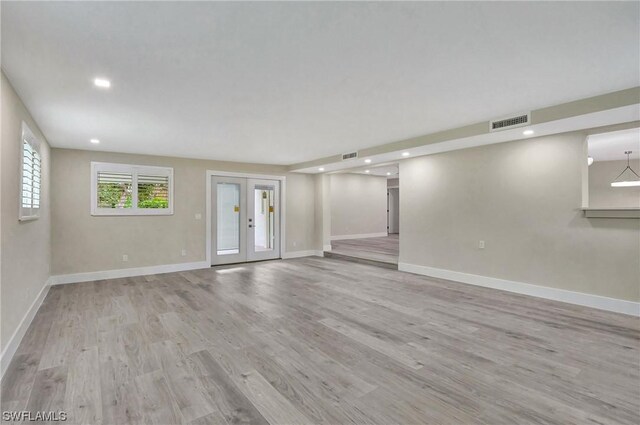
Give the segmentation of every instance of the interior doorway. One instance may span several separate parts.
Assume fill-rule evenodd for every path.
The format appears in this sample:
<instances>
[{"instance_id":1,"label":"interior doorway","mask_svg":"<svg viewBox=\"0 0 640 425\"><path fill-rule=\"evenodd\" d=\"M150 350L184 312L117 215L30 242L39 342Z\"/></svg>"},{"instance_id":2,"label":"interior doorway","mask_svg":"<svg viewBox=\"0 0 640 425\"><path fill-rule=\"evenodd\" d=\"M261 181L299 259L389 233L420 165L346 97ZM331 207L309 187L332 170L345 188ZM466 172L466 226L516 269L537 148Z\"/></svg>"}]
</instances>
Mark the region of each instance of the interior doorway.
<instances>
[{"instance_id":1,"label":"interior doorway","mask_svg":"<svg viewBox=\"0 0 640 425\"><path fill-rule=\"evenodd\" d=\"M211 176L211 203L210 207L211 239L211 265L217 265L228 264L281 258L280 222L281 218L280 209L280 181L276 180L223 176Z\"/></svg>"}]
</instances>

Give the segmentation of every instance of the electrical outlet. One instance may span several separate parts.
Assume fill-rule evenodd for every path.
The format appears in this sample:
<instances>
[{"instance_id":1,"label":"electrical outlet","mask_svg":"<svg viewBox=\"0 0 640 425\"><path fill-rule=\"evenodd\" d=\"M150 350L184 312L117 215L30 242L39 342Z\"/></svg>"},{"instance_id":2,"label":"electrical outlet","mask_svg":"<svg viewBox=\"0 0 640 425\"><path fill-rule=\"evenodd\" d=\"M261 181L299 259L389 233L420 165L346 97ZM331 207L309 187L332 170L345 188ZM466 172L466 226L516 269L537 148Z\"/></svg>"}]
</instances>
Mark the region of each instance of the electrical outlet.
<instances>
[{"instance_id":1,"label":"electrical outlet","mask_svg":"<svg viewBox=\"0 0 640 425\"><path fill-rule=\"evenodd\" d=\"M202 217L201 213L196 213L195 215L195 219L198 220L200 220Z\"/></svg>"},{"instance_id":2,"label":"electrical outlet","mask_svg":"<svg viewBox=\"0 0 640 425\"><path fill-rule=\"evenodd\" d=\"M479 243L479 249L484 249L485 247L485 242L484 240L480 240Z\"/></svg>"},{"instance_id":3,"label":"electrical outlet","mask_svg":"<svg viewBox=\"0 0 640 425\"><path fill-rule=\"evenodd\" d=\"M293 241L293 247L296 247L297 245L297 241Z\"/></svg>"},{"instance_id":4,"label":"electrical outlet","mask_svg":"<svg viewBox=\"0 0 640 425\"><path fill-rule=\"evenodd\" d=\"M183 257L187 255L187 251L186 249L182 249L181 252L181 254Z\"/></svg>"},{"instance_id":5,"label":"electrical outlet","mask_svg":"<svg viewBox=\"0 0 640 425\"><path fill-rule=\"evenodd\" d=\"M122 257L122 261L124 262L128 262L129 258L127 254L124 254Z\"/></svg>"}]
</instances>

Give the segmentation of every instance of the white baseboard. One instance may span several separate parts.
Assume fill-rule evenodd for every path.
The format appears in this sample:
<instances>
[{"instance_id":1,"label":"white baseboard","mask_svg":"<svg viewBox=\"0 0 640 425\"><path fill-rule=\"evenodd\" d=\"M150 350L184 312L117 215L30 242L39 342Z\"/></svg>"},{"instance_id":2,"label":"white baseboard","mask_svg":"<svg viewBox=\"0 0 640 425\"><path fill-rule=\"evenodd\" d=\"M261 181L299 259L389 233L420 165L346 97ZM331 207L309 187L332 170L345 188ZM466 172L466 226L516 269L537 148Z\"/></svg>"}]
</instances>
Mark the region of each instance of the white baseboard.
<instances>
[{"instance_id":1,"label":"white baseboard","mask_svg":"<svg viewBox=\"0 0 640 425\"><path fill-rule=\"evenodd\" d=\"M50 277L50 281L51 285L67 284L72 283L93 281L100 280L147 275L193 270L207 268L211 266L205 261L200 262L182 263L134 268L110 270L60 275L55 275Z\"/></svg>"},{"instance_id":2,"label":"white baseboard","mask_svg":"<svg viewBox=\"0 0 640 425\"><path fill-rule=\"evenodd\" d=\"M640 316L640 303L624 300L542 286L465 273L406 263L399 263L399 270L412 273L495 289L573 304L635 316Z\"/></svg>"},{"instance_id":3,"label":"white baseboard","mask_svg":"<svg viewBox=\"0 0 640 425\"><path fill-rule=\"evenodd\" d=\"M36 298L25 314L14 333L11 337L0 355L0 379L3 377L9 365L29 327L48 292L50 287L49 280L44 285Z\"/></svg>"},{"instance_id":4,"label":"white baseboard","mask_svg":"<svg viewBox=\"0 0 640 425\"><path fill-rule=\"evenodd\" d=\"M356 239L369 238L380 237L384 237L388 236L388 232L380 232L378 233L357 234L349 235L341 235L331 236L331 241L335 240Z\"/></svg>"},{"instance_id":5,"label":"white baseboard","mask_svg":"<svg viewBox=\"0 0 640 425\"><path fill-rule=\"evenodd\" d=\"M282 256L283 259L289 259L305 257L314 256L318 256L323 257L324 255L325 254L321 251L317 250L304 250L302 251L297 251L285 252Z\"/></svg>"}]
</instances>

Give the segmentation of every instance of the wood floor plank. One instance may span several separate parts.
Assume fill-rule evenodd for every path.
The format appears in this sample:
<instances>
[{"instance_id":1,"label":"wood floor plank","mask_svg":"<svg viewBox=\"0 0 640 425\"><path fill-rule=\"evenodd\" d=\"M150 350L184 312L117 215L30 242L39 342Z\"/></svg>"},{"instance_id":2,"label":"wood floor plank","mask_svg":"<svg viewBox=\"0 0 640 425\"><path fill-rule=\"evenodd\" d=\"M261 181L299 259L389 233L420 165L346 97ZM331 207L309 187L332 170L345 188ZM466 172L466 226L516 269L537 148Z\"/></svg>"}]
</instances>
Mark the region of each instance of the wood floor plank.
<instances>
[{"instance_id":1,"label":"wood floor plank","mask_svg":"<svg viewBox=\"0 0 640 425\"><path fill-rule=\"evenodd\" d=\"M185 421L189 422L207 415L217 410L211 402L204 387L191 368L187 360L183 355L177 345L169 340L152 344L152 349L157 355L159 359L171 393L176 402Z\"/></svg>"},{"instance_id":2,"label":"wood floor plank","mask_svg":"<svg viewBox=\"0 0 640 425\"><path fill-rule=\"evenodd\" d=\"M266 420L255 407L237 387L222 368L208 351L205 350L192 354L189 358L215 406L229 424L269 424Z\"/></svg>"},{"instance_id":3,"label":"wood floor plank","mask_svg":"<svg viewBox=\"0 0 640 425\"><path fill-rule=\"evenodd\" d=\"M184 354L190 354L202 350L210 344L205 337L200 332L200 331L187 320L183 320L178 313L172 312L160 314L159 318L163 326L176 342Z\"/></svg>"},{"instance_id":4,"label":"wood floor plank","mask_svg":"<svg viewBox=\"0 0 640 425\"><path fill-rule=\"evenodd\" d=\"M97 424L102 423L103 419L102 410L102 401L100 385L99 365L98 348L95 346L87 349L83 349L79 355L75 358L73 363L69 365L64 402L65 410L68 415L68 422L74 424Z\"/></svg>"},{"instance_id":5,"label":"wood floor plank","mask_svg":"<svg viewBox=\"0 0 640 425\"><path fill-rule=\"evenodd\" d=\"M2 380L2 389L1 398L3 403L8 402L18 402L18 404L25 405L31 393L38 369L40 357L38 353L30 353L28 354L19 354L15 355Z\"/></svg>"},{"instance_id":6,"label":"wood floor plank","mask_svg":"<svg viewBox=\"0 0 640 425\"><path fill-rule=\"evenodd\" d=\"M361 343L413 369L421 369L422 363L409 355L409 354L397 347L359 330L346 325L336 320L329 318L319 320L324 325L353 339L353 340Z\"/></svg>"},{"instance_id":7,"label":"wood floor plank","mask_svg":"<svg viewBox=\"0 0 640 425\"><path fill-rule=\"evenodd\" d=\"M241 378L236 381L243 392L252 402L269 423L274 424L305 424L310 422L308 418L304 415L284 397L267 382L262 375L255 370L250 370L242 374Z\"/></svg>"},{"instance_id":8,"label":"wood floor plank","mask_svg":"<svg viewBox=\"0 0 640 425\"><path fill-rule=\"evenodd\" d=\"M109 358L105 361L101 361L99 370L100 378L103 417L105 424L138 424L144 422L144 408L140 400L140 395L134 381L135 376L132 373L127 363L122 361L117 358Z\"/></svg>"},{"instance_id":9,"label":"wood floor plank","mask_svg":"<svg viewBox=\"0 0 640 425\"><path fill-rule=\"evenodd\" d=\"M68 373L67 366L59 366L41 370L37 372L31 393L27 404L26 409L34 414L38 412L62 412L65 408L64 402L67 383L67 375Z\"/></svg>"},{"instance_id":10,"label":"wood floor plank","mask_svg":"<svg viewBox=\"0 0 640 425\"><path fill-rule=\"evenodd\" d=\"M178 405L171 394L171 391L164 375L160 370L135 377L136 395L140 401L139 405L141 414L145 419L145 423L161 425L170 424L179 424L183 422L183 418Z\"/></svg>"}]
</instances>

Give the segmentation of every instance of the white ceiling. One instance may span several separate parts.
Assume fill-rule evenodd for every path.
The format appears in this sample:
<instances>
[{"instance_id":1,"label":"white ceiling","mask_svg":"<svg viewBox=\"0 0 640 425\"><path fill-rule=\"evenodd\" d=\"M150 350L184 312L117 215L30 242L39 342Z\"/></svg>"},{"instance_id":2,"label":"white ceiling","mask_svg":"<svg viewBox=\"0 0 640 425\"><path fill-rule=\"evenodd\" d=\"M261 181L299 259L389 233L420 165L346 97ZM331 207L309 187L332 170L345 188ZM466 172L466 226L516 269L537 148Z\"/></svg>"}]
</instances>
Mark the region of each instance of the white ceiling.
<instances>
[{"instance_id":1,"label":"white ceiling","mask_svg":"<svg viewBox=\"0 0 640 425\"><path fill-rule=\"evenodd\" d=\"M631 159L635 159L640 158L640 128L631 129L594 135L589 136L588 141L588 154L596 161L627 160L627 155L623 152L628 151L634 152L630 156Z\"/></svg>"},{"instance_id":2,"label":"white ceiling","mask_svg":"<svg viewBox=\"0 0 640 425\"><path fill-rule=\"evenodd\" d=\"M449 128L640 85L639 2L581 3L568 2L384 3L317 3L101 2L2 2L2 67L53 146L277 164L289 164L368 147ZM111 79L113 88L101 91L91 85L97 75ZM87 141L93 137L102 140L96 148Z\"/></svg>"}]
</instances>

